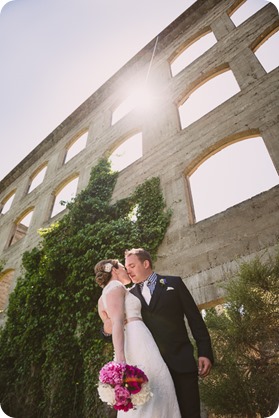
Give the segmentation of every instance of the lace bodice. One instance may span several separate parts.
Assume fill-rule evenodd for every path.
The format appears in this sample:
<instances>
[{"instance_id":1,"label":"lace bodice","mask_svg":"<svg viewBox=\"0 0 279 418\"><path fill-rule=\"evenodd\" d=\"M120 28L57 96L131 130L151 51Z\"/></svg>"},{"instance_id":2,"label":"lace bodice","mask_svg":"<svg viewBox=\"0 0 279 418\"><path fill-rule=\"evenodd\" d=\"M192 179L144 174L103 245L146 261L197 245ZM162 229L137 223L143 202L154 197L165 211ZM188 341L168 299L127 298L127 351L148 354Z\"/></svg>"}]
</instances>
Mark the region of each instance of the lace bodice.
<instances>
[{"instance_id":1,"label":"lace bodice","mask_svg":"<svg viewBox=\"0 0 279 418\"><path fill-rule=\"evenodd\" d=\"M126 319L132 318L136 317L141 318L141 305L140 300L128 291L122 283L117 280L113 280L103 289L102 294L102 298L105 309L107 309L107 304L106 297L109 292L118 287L122 287L124 288L126 293L125 300L125 311Z\"/></svg>"}]
</instances>

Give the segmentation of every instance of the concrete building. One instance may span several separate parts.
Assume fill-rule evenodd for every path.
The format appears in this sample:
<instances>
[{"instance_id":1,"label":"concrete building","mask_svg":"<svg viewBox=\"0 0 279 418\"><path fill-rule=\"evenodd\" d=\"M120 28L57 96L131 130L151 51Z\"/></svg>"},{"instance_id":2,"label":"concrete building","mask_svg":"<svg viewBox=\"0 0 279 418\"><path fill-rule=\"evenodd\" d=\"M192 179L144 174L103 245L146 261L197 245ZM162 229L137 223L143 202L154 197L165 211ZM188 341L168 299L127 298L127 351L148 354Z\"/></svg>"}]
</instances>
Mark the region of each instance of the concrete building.
<instances>
[{"instance_id":1,"label":"concrete building","mask_svg":"<svg viewBox=\"0 0 279 418\"><path fill-rule=\"evenodd\" d=\"M134 135L138 135L142 144L142 155L120 172L113 200L130 195L135 187L150 177L159 176L167 205L173 212L170 226L159 250L156 271L181 275L201 308L218 304L223 296L219 283L227 279L240 262L260 254L273 253L278 242L279 224L279 190L278 185L200 221L196 221L190 178L197 168L213 155L237 142L257 137L262 138L274 167L279 173L279 69L266 70L256 55L257 50L279 30L278 11L271 2L236 27L232 15L244 2L237 0L198 0L135 56L80 106L0 182L0 259L4 264L0 279L0 309L3 322L9 294L13 289L20 271L22 254L38 244L39 238L37 231L63 216L65 212L53 213L55 199L64 186L75 180L78 192L87 185L92 168L102 156L110 156L116 148ZM223 74L231 75L239 88L228 98L194 121L183 122L181 112L192 94L209 81ZM114 120L117 110L126 98L124 88L146 82L146 75L155 100L148 110L133 109L118 120ZM208 35L213 36L216 42L174 76L173 66L179 56ZM72 158L68 157L70 150L81 138L86 138L86 146ZM33 182L43 173L44 177L35 188ZM6 204L14 197L9 210ZM30 224L24 221L29 215Z\"/></svg>"}]
</instances>

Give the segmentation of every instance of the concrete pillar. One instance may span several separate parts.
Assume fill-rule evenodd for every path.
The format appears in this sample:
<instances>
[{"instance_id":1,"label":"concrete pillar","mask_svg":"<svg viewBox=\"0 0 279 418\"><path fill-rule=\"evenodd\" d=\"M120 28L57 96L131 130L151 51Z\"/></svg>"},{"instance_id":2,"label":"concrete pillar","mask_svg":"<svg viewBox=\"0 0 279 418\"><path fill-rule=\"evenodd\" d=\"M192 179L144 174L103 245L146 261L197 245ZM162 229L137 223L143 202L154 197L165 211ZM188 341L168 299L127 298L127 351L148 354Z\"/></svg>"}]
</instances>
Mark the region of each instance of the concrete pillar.
<instances>
[{"instance_id":1,"label":"concrete pillar","mask_svg":"<svg viewBox=\"0 0 279 418\"><path fill-rule=\"evenodd\" d=\"M167 60L161 63L152 76L150 83L153 87L154 97L153 95L154 105L146 111L146 116L144 117L143 132L143 153L149 153L154 147L158 146L168 138L173 135L177 134L180 129L180 125L178 113L176 105L170 100L170 90L165 88L171 82L171 76L170 67Z\"/></svg>"},{"instance_id":2,"label":"concrete pillar","mask_svg":"<svg viewBox=\"0 0 279 418\"><path fill-rule=\"evenodd\" d=\"M217 41L222 39L224 37L229 33L235 29L235 25L227 14L228 13L223 13L220 17L213 21L210 26L217 40Z\"/></svg>"},{"instance_id":3,"label":"concrete pillar","mask_svg":"<svg viewBox=\"0 0 279 418\"><path fill-rule=\"evenodd\" d=\"M238 54L229 62L230 67L233 72L236 79L241 89L241 90L245 88L249 85L253 83L265 75L266 73L264 69L253 52L252 52L250 48L245 48Z\"/></svg>"},{"instance_id":4,"label":"concrete pillar","mask_svg":"<svg viewBox=\"0 0 279 418\"><path fill-rule=\"evenodd\" d=\"M26 194L28 189L29 183L29 177L27 174L26 176L21 178L17 185L15 195L13 201L12 206L15 206L19 204L22 199Z\"/></svg>"},{"instance_id":5,"label":"concrete pillar","mask_svg":"<svg viewBox=\"0 0 279 418\"><path fill-rule=\"evenodd\" d=\"M279 127L279 123L265 129L262 133L262 137L264 141L269 153L278 174L279 176Z\"/></svg>"}]
</instances>

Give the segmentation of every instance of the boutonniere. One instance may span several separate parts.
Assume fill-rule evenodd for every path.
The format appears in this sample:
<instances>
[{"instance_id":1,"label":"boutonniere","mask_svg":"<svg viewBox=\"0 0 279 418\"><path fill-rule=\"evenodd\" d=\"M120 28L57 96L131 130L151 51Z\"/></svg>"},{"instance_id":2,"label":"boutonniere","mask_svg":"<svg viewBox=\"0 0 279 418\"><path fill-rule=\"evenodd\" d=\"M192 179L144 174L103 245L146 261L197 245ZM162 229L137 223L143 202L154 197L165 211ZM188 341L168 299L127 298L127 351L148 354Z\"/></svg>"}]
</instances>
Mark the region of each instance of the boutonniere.
<instances>
[{"instance_id":1,"label":"boutonniere","mask_svg":"<svg viewBox=\"0 0 279 418\"><path fill-rule=\"evenodd\" d=\"M162 278L159 280L159 282L162 287L166 287L167 285L166 279Z\"/></svg>"}]
</instances>

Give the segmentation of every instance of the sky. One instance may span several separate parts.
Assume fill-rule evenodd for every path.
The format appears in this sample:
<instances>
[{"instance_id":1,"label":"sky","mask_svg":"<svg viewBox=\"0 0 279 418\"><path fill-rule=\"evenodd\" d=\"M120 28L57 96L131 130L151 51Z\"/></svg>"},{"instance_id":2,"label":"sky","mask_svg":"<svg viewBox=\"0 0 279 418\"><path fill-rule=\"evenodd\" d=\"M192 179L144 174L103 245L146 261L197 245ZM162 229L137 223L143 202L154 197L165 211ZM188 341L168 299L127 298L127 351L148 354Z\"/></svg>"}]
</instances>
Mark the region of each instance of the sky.
<instances>
[{"instance_id":1,"label":"sky","mask_svg":"<svg viewBox=\"0 0 279 418\"><path fill-rule=\"evenodd\" d=\"M141 2L130 0L27 0L0 0L0 95L0 144L1 148L0 167L0 181L77 108L128 61L197 0L141 0ZM263 7L268 2L264 0L246 0L245 6L235 14L236 20L243 18L244 9ZM263 162L263 170L269 182L266 190L279 182L275 169L269 173L266 168L267 164ZM192 177L192 183L208 202L204 190L209 188L202 185L202 181L197 175ZM218 160L211 158L211 170L216 177L211 183L215 185L224 167L217 169ZM212 214L231 206L231 202L224 206L224 197L221 208L212 207ZM196 213L197 219L202 219L211 213ZM258 145L258 153L263 154L262 145ZM201 197L193 193L193 199L199 201ZM249 193L236 202L250 198ZM247 166L244 159L243 170L247 172ZM279 9L279 0L272 1ZM200 201L199 207L209 207Z\"/></svg>"},{"instance_id":2,"label":"sky","mask_svg":"<svg viewBox=\"0 0 279 418\"><path fill-rule=\"evenodd\" d=\"M140 0L70 0L0 0L0 110L1 114L0 131L1 156L0 161L0 181L28 154L41 142L62 122L130 59L196 1L194 0ZM272 1L277 7L279 0Z\"/></svg>"},{"instance_id":3,"label":"sky","mask_svg":"<svg viewBox=\"0 0 279 418\"><path fill-rule=\"evenodd\" d=\"M1 114L0 133L1 158L0 163L0 181L6 175L80 105L137 53L189 7L196 0L143 0L139 1L129 0L13 0L4 5L5 1L0 0L0 64L0 110Z\"/></svg>"}]
</instances>

